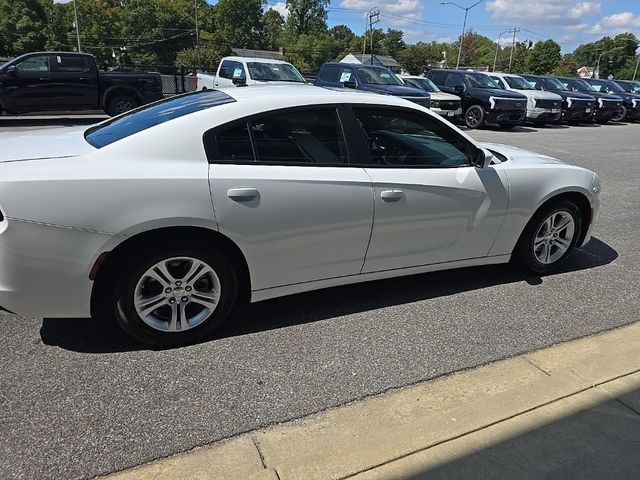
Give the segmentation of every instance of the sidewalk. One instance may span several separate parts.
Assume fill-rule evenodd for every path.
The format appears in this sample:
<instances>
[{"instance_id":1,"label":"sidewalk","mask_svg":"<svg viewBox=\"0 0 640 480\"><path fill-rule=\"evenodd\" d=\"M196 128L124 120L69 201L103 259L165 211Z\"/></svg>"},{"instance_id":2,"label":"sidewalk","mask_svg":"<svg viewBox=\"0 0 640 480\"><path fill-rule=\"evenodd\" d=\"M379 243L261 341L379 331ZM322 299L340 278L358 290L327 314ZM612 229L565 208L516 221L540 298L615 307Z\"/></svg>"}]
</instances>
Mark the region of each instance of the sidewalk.
<instances>
[{"instance_id":1,"label":"sidewalk","mask_svg":"<svg viewBox=\"0 0 640 480\"><path fill-rule=\"evenodd\" d=\"M296 421L253 432L104 477L109 480L170 480L240 479L244 480L383 479L456 479L595 478L640 479L640 322L625 327L394 391L333 409Z\"/></svg>"}]
</instances>

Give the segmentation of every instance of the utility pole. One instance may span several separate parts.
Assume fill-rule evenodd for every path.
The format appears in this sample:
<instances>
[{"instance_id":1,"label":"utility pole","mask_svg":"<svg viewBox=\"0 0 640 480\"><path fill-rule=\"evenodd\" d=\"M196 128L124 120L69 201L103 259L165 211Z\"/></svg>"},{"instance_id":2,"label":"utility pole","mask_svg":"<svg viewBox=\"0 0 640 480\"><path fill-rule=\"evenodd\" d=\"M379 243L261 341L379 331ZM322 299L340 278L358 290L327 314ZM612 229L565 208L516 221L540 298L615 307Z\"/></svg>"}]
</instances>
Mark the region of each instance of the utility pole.
<instances>
[{"instance_id":1,"label":"utility pole","mask_svg":"<svg viewBox=\"0 0 640 480\"><path fill-rule=\"evenodd\" d=\"M460 40L458 55L456 64L456 68L458 70L460 62L462 49L462 44L465 36L467 16L469 11L470 10L481 3L486 0L478 0L477 2L468 7L464 7L454 2L448 1L443 1L439 3L442 5L453 5L465 11L465 14L463 24L462 34Z\"/></svg>"},{"instance_id":2,"label":"utility pole","mask_svg":"<svg viewBox=\"0 0 640 480\"><path fill-rule=\"evenodd\" d=\"M512 43L510 55L509 68L509 73L511 73L512 67L513 56L515 47L515 43L516 33L520 31L520 27L513 27L515 28L509 30L509 33L513 33Z\"/></svg>"},{"instance_id":3,"label":"utility pole","mask_svg":"<svg viewBox=\"0 0 640 480\"><path fill-rule=\"evenodd\" d=\"M370 42L371 46L370 55L370 64L374 66L374 59L373 36L373 25L379 22L379 14L380 14L379 10L375 7L369 11L368 17L369 19L369 24ZM374 20L375 17L375 22Z\"/></svg>"},{"instance_id":4,"label":"utility pole","mask_svg":"<svg viewBox=\"0 0 640 480\"><path fill-rule=\"evenodd\" d=\"M77 1L73 0L75 23L77 42L78 53L81 53L81 45L79 29L78 16L77 5Z\"/></svg>"},{"instance_id":5,"label":"utility pole","mask_svg":"<svg viewBox=\"0 0 640 480\"><path fill-rule=\"evenodd\" d=\"M640 64L640 54L638 54L638 58L634 73L632 81L635 81L637 73L638 73L638 68Z\"/></svg>"},{"instance_id":6,"label":"utility pole","mask_svg":"<svg viewBox=\"0 0 640 480\"><path fill-rule=\"evenodd\" d=\"M496 69L497 59L498 54L500 45L501 36L507 33L509 33L509 30L506 31L501 33L500 32L496 46L495 54L494 59L492 72L493 71L495 72Z\"/></svg>"}]
</instances>

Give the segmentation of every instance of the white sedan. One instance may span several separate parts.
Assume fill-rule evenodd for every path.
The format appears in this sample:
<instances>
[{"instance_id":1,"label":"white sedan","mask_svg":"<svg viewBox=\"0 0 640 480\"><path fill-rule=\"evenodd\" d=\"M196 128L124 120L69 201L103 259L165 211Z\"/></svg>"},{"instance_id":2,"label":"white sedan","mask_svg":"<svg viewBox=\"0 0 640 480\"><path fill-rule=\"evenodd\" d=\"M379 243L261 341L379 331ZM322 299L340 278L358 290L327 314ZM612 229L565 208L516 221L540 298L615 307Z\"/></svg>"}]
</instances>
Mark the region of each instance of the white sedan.
<instances>
[{"instance_id":1,"label":"white sedan","mask_svg":"<svg viewBox=\"0 0 640 480\"><path fill-rule=\"evenodd\" d=\"M576 248L587 243L599 204L600 181L596 174L549 157L505 146L480 144L424 107L390 96L318 88L305 85L206 90L175 97L137 109L83 131L37 133L0 140L0 306L22 315L52 317L102 317L115 319L128 334L149 344L175 344L197 340L213 332L242 300L257 301L325 287L438 270L512 261L529 270L543 274L558 268Z\"/></svg>"}]
</instances>

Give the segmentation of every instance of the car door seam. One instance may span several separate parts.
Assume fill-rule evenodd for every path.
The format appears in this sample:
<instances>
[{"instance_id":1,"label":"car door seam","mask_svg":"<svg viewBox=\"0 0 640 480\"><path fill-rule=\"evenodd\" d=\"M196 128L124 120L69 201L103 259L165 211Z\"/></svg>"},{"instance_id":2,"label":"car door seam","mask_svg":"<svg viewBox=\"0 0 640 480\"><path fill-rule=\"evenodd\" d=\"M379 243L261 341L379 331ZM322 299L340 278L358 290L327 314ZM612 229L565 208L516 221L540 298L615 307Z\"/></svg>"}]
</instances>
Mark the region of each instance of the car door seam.
<instances>
[{"instance_id":1,"label":"car door seam","mask_svg":"<svg viewBox=\"0 0 640 480\"><path fill-rule=\"evenodd\" d=\"M368 253L372 240L375 222L376 204L375 199L375 186L372 178L364 167L362 171L366 174L370 181L371 189L372 209L371 226L369 238L365 252L361 268L360 269L359 274L362 274L365 266Z\"/></svg>"}]
</instances>

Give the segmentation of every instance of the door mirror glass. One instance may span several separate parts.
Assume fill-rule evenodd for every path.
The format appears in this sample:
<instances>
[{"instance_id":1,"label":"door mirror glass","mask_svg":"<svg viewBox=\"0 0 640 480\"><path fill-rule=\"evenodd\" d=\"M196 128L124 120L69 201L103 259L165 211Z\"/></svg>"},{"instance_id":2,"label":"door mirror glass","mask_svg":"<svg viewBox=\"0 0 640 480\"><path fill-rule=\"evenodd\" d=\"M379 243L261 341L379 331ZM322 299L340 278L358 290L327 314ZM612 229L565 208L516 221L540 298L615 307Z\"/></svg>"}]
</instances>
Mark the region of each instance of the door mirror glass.
<instances>
[{"instance_id":1,"label":"door mirror glass","mask_svg":"<svg viewBox=\"0 0 640 480\"><path fill-rule=\"evenodd\" d=\"M239 78L233 78L232 81L233 85L240 87L241 86L247 86L246 79L247 78L241 77Z\"/></svg>"},{"instance_id":2,"label":"door mirror glass","mask_svg":"<svg viewBox=\"0 0 640 480\"><path fill-rule=\"evenodd\" d=\"M355 89L356 87L357 86L355 81L351 80L350 80L342 83L343 87L346 88Z\"/></svg>"},{"instance_id":3,"label":"door mirror glass","mask_svg":"<svg viewBox=\"0 0 640 480\"><path fill-rule=\"evenodd\" d=\"M478 148L475 153L473 164L478 168L484 168L490 165L494 158L492 153L488 149Z\"/></svg>"},{"instance_id":4,"label":"door mirror glass","mask_svg":"<svg viewBox=\"0 0 640 480\"><path fill-rule=\"evenodd\" d=\"M16 77L18 72L16 67L14 66L9 66L6 71L7 76Z\"/></svg>"}]
</instances>

